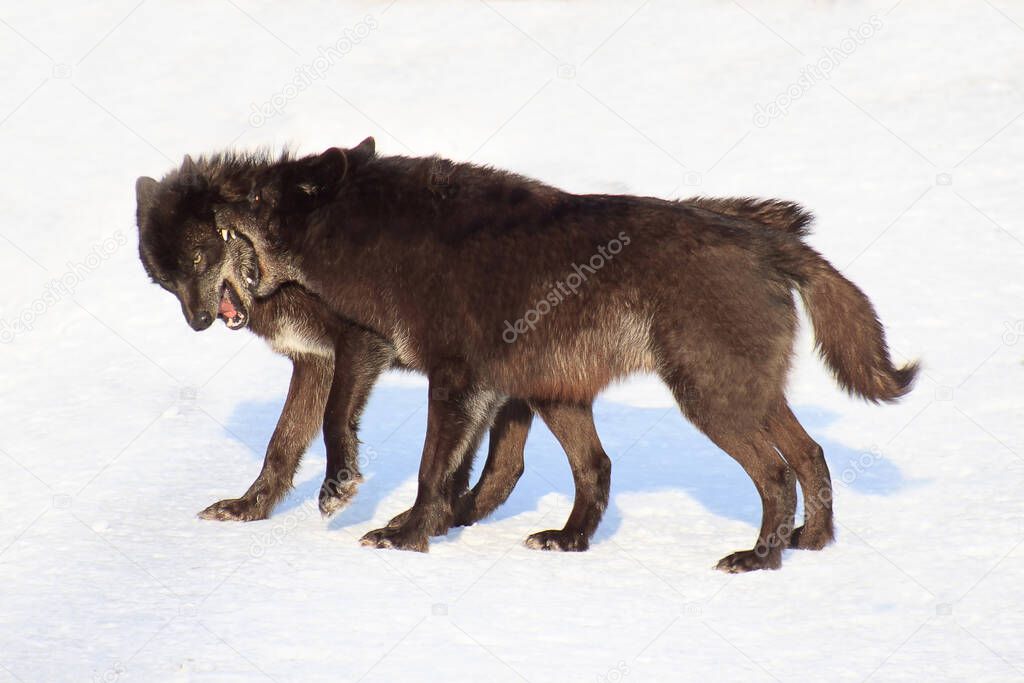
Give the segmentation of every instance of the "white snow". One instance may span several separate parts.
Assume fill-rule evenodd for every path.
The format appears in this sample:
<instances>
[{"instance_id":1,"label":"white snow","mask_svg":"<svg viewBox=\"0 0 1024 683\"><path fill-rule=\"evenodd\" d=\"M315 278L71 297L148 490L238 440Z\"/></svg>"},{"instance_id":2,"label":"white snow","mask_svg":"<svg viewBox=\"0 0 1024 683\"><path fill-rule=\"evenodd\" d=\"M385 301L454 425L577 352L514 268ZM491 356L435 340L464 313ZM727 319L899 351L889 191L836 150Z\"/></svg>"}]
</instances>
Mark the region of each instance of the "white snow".
<instances>
[{"instance_id":1,"label":"white snow","mask_svg":"<svg viewBox=\"0 0 1024 683\"><path fill-rule=\"evenodd\" d=\"M1007 680L1024 678L1024 401L1024 229L1018 208L1024 137L1024 8L1011 2L764 3L760 2L511 2L277 3L230 0L205 3L17 3L0 2L0 150L0 321L0 681L328 681ZM761 511L753 486L737 465L682 419L657 381L642 377L608 390L597 406L597 425L614 462L612 502L589 553L566 555L530 551L519 544L531 532L563 524L573 492L564 454L540 424L529 439L526 474L506 505L485 522L434 540L429 555L362 549L356 539L411 504L425 421L423 381L393 374L377 388L363 422L368 479L351 508L325 523L314 508L325 456L318 443L305 458L294 492L268 521L244 524L199 521L194 514L219 498L240 495L256 474L286 390L290 366L246 332L191 332L172 297L147 282L136 255L134 179L166 172L186 153L289 143L308 153L373 134L384 153L439 154L515 169L574 191L777 196L801 201L819 216L811 242L873 298L900 358L922 357L926 370L916 391L900 406L872 406L845 398L813 356L808 332L802 334L790 394L801 420L824 447L836 482L837 544L820 553L787 552L782 570L730 577L710 569L719 557L752 544ZM340 58L300 93L286 88L298 68L317 69L318 48L335 45ZM755 121L755 113L789 91L795 96L782 116ZM251 107L276 98L283 110L261 120ZM828 78L803 70L821 62Z\"/></svg>"}]
</instances>

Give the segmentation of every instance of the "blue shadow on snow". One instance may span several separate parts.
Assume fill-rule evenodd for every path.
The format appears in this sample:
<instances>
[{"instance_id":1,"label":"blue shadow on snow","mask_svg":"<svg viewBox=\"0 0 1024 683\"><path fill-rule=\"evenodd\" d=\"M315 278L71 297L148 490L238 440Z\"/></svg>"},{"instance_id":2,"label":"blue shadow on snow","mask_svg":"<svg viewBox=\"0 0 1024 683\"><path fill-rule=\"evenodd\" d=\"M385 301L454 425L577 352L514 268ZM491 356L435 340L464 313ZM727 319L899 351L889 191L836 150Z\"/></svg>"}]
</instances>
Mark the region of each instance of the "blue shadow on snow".
<instances>
[{"instance_id":1,"label":"blue shadow on snow","mask_svg":"<svg viewBox=\"0 0 1024 683\"><path fill-rule=\"evenodd\" d=\"M599 400L595 407L595 419L604 447L613 461L611 502L594 540L612 537L622 521L614 499L618 493L684 491L715 515L759 526L761 507L754 487L740 466L687 422L677 408L640 408ZM378 506L392 491L416 479L426 422L426 388L389 385L375 389L362 420L361 438L365 481L352 504L331 522L332 528L367 522L374 517ZM836 418L830 413L812 406L794 409L805 429L823 447L835 488L845 487L867 495L891 495L907 485L897 465L873 453L855 450L823 437L824 428ZM573 500L574 489L565 453L540 419L535 422L526 446L526 472L507 502L488 519L499 520L537 509L539 499L554 492ZM256 453L263 454L283 406L283 396L277 401L243 401L234 409L226 427L229 438L239 438ZM323 470L298 482L295 489L275 512L281 514L317 497ZM310 466L322 467L326 461L321 437L316 438L303 460ZM478 476L487 448L486 439L477 455L474 478ZM262 460L253 454L252 477L258 473ZM559 527L564 520L551 520L550 527Z\"/></svg>"}]
</instances>

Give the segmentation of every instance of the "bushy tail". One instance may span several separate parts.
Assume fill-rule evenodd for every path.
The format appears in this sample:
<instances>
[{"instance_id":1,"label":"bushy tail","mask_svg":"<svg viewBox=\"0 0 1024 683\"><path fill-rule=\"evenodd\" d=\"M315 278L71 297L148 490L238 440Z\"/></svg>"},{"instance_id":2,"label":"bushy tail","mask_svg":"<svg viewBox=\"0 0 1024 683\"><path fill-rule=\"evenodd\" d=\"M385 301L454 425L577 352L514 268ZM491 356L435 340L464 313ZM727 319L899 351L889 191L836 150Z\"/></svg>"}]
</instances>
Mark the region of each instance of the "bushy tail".
<instances>
[{"instance_id":1,"label":"bushy tail","mask_svg":"<svg viewBox=\"0 0 1024 683\"><path fill-rule=\"evenodd\" d=\"M826 259L801 241L813 219L811 214L795 203L777 200L697 198L689 202L708 210L757 221L787 235L779 241L778 267L792 279L801 295L814 329L817 350L843 390L873 402L893 402L910 392L919 369L916 361L899 368L893 365L885 339L884 329L870 301L862 291L843 276Z\"/></svg>"},{"instance_id":2,"label":"bushy tail","mask_svg":"<svg viewBox=\"0 0 1024 683\"><path fill-rule=\"evenodd\" d=\"M898 368L893 365L886 342L884 329L871 303L864 293L810 247L800 244L802 266L798 288L814 328L816 347L827 366L832 370L839 384L848 392L874 402L893 402L908 393L912 387L919 369L918 362L913 362Z\"/></svg>"}]
</instances>

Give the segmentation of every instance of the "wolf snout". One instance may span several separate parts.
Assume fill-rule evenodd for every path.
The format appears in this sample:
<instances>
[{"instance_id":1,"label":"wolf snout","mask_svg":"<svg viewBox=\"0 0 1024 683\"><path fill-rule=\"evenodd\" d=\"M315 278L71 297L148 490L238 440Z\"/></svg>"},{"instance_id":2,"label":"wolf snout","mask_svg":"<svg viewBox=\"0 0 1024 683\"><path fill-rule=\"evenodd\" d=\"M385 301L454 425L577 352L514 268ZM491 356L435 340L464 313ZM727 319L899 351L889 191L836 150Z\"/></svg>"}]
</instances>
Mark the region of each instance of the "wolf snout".
<instances>
[{"instance_id":1,"label":"wolf snout","mask_svg":"<svg viewBox=\"0 0 1024 683\"><path fill-rule=\"evenodd\" d=\"M204 311L198 313L189 319L189 323L193 330L198 331L202 331L210 327L213 322L213 316L209 313Z\"/></svg>"}]
</instances>

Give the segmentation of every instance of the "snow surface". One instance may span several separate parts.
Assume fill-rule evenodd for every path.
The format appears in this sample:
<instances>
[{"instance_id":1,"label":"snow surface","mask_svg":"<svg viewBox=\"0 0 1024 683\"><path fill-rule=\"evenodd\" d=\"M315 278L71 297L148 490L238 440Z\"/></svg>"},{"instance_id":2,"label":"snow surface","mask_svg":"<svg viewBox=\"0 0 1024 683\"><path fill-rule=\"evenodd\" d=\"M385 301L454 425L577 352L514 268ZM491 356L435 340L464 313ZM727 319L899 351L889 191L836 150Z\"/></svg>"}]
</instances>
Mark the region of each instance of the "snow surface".
<instances>
[{"instance_id":1,"label":"snow surface","mask_svg":"<svg viewBox=\"0 0 1024 683\"><path fill-rule=\"evenodd\" d=\"M747 2L514 2L276 3L233 0L210 2L17 3L0 2L0 140L3 152L0 223L0 681L327 681L1008 680L1024 678L1024 433L1022 393L1024 227L1017 209L1024 152L1024 6L1009 2L763 3ZM147 282L136 256L134 179L164 173L187 152L291 143L306 153L373 134L384 153L441 154L514 169L574 191L776 196L799 200L819 216L812 243L872 296L900 358L922 357L926 368L918 389L900 406L875 407L844 397L815 358L803 332L790 397L806 427L823 445L836 482L837 544L820 553L787 552L782 571L728 577L710 569L719 557L752 544L761 511L754 489L739 467L683 420L655 379L639 378L608 390L596 407L598 428L614 462L612 502L589 553L565 555L529 551L519 544L531 532L563 524L573 491L565 457L541 424L529 438L526 476L494 518L433 541L429 555L364 549L356 539L410 504L425 421L425 384L416 376L390 375L377 387L363 424L369 477L352 507L325 523L313 507L325 459L319 444L305 457L294 492L268 521L246 524L199 521L194 514L217 499L241 494L257 473L287 385L290 365L246 332L191 332L172 298ZM336 62L299 93L285 86L332 44ZM754 117L789 92L785 115ZM278 114L254 116L253 104L283 103Z\"/></svg>"}]
</instances>

